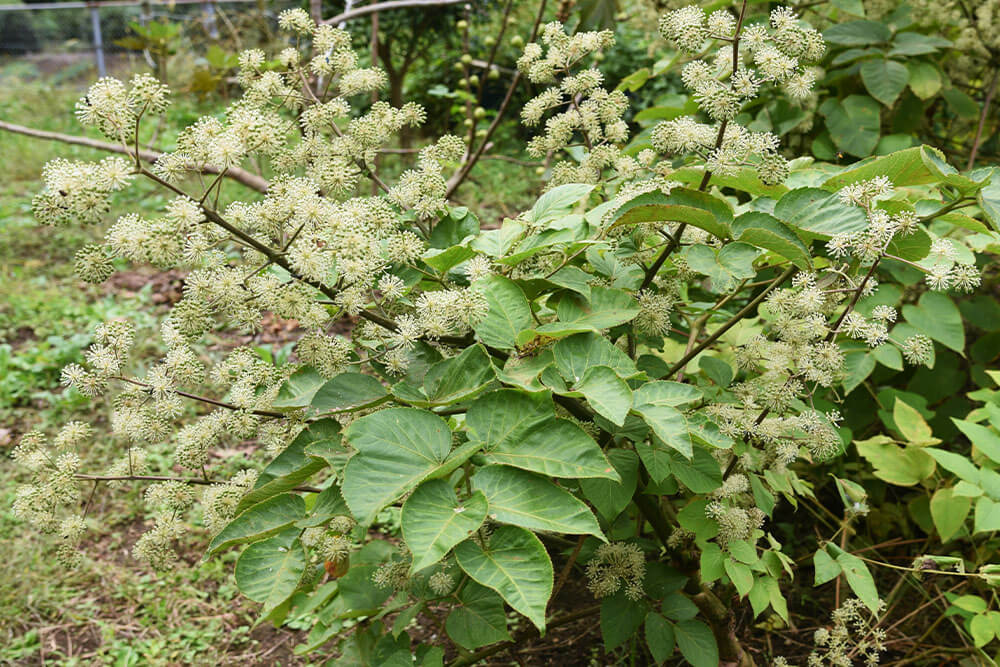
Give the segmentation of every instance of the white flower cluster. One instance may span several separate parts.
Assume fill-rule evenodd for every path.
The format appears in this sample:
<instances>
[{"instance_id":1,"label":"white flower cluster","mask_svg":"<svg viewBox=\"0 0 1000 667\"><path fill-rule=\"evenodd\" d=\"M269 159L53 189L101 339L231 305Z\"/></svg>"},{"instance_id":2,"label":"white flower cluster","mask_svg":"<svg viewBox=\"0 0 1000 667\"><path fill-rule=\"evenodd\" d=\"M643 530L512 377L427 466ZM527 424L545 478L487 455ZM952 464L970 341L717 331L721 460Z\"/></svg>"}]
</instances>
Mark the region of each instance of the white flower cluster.
<instances>
[{"instance_id":1,"label":"white flower cluster","mask_svg":"<svg viewBox=\"0 0 1000 667\"><path fill-rule=\"evenodd\" d=\"M609 91L603 87L603 75L595 66L584 67L584 59L601 53L615 43L612 31L567 33L561 23L553 22L543 26L540 43L527 43L517 66L532 83L549 86L526 104L521 111L522 122L528 126L536 126L547 116L543 132L529 141L528 154L538 157L573 146L585 146L588 152L580 163L560 162L553 167L551 185L572 182L596 182L604 169L615 166L624 159L619 147L629 138L628 128L623 116L628 107L627 97L620 91Z\"/></svg>"},{"instance_id":2,"label":"white flower cluster","mask_svg":"<svg viewBox=\"0 0 1000 667\"><path fill-rule=\"evenodd\" d=\"M659 152L672 155L697 154L706 161L706 170L725 175L745 166L753 167L765 184L781 183L788 174L788 164L778 152L778 138L769 132L753 132L733 122L744 105L758 95L761 86L766 83L779 84L792 100L802 101L808 98L816 76L806 65L817 62L826 49L819 31L800 23L794 13L785 7L772 10L769 24L744 27L725 9L708 14L694 5L666 13L660 20L660 34L689 54L700 54L705 44L719 45L711 59L699 58L684 65L682 81L693 92L701 110L715 123L725 123L724 129L686 117L663 122L654 129L650 141Z\"/></svg>"},{"instance_id":3,"label":"white flower cluster","mask_svg":"<svg viewBox=\"0 0 1000 667\"><path fill-rule=\"evenodd\" d=\"M886 631L878 627L879 616L884 614L886 605L883 601L879 601L878 611L873 613L858 599L850 598L832 613L833 626L829 628L820 628L815 631L813 639L816 648L810 655L807 662L808 667L837 667L856 664L855 659L862 661L864 665L871 666L878 665L880 661L880 654L885 651Z\"/></svg>"}]
</instances>

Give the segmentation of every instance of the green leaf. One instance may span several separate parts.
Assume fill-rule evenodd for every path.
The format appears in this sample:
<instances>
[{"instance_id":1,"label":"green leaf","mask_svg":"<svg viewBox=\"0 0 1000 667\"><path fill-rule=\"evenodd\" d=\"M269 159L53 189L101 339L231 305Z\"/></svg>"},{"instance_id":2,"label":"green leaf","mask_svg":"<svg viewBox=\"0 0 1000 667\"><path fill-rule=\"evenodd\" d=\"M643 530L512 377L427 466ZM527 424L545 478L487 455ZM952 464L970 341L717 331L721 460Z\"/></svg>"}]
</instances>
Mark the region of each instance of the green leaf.
<instances>
[{"instance_id":1,"label":"green leaf","mask_svg":"<svg viewBox=\"0 0 1000 667\"><path fill-rule=\"evenodd\" d=\"M671 381L652 381L644 384L634 392L634 405L641 405L679 407L700 401L703 397L702 393L698 388L688 384Z\"/></svg>"},{"instance_id":2,"label":"green leaf","mask_svg":"<svg viewBox=\"0 0 1000 667\"><path fill-rule=\"evenodd\" d=\"M294 524L300 528L320 526L337 516L350 516L350 511L337 485L332 485L317 494L308 516Z\"/></svg>"},{"instance_id":3,"label":"green leaf","mask_svg":"<svg viewBox=\"0 0 1000 667\"><path fill-rule=\"evenodd\" d=\"M955 495L952 488L940 488L935 492L930 501L930 511L933 522L942 543L949 541L963 526L971 508L971 498Z\"/></svg>"},{"instance_id":4,"label":"green leaf","mask_svg":"<svg viewBox=\"0 0 1000 667\"><path fill-rule=\"evenodd\" d=\"M672 624L661 615L650 611L645 618L645 634L647 646L656 664L661 666L672 654L675 647L675 638Z\"/></svg>"},{"instance_id":5,"label":"green leaf","mask_svg":"<svg viewBox=\"0 0 1000 667\"><path fill-rule=\"evenodd\" d=\"M733 221L733 212L728 202L705 192L683 188L673 188L668 195L658 191L643 193L623 203L611 217L607 230L620 226L647 223L683 222L708 232L718 238L727 238L729 234L728 225Z\"/></svg>"},{"instance_id":6,"label":"green leaf","mask_svg":"<svg viewBox=\"0 0 1000 667\"><path fill-rule=\"evenodd\" d=\"M483 294L489 306L488 314L475 327L475 333L484 344L496 348L509 351L515 349L517 336L521 331L531 326L532 321L529 303L520 287L508 278L497 276L490 276L476 281L474 288Z\"/></svg>"},{"instance_id":7,"label":"green leaf","mask_svg":"<svg viewBox=\"0 0 1000 667\"><path fill-rule=\"evenodd\" d=\"M327 382L317 390L311 402L312 409L320 413L337 413L354 411L380 404L389 398L388 392L378 380L371 376L350 372L340 374Z\"/></svg>"},{"instance_id":8,"label":"green leaf","mask_svg":"<svg viewBox=\"0 0 1000 667\"><path fill-rule=\"evenodd\" d=\"M616 374L614 370L606 366L592 366L586 372L582 379L573 386L573 390L582 393L591 407L600 415L604 417L617 426L623 426L625 418L632 406L632 393L627 383Z\"/></svg>"},{"instance_id":9,"label":"green leaf","mask_svg":"<svg viewBox=\"0 0 1000 667\"><path fill-rule=\"evenodd\" d=\"M628 599L623 592L619 592L602 600L601 604L600 623L602 638L606 651L612 651L622 645L627 640L642 626L647 610L646 604L642 601L636 601Z\"/></svg>"},{"instance_id":10,"label":"green leaf","mask_svg":"<svg viewBox=\"0 0 1000 667\"><path fill-rule=\"evenodd\" d=\"M849 14L863 17L865 14L864 5L862 0L832 0L833 6Z\"/></svg>"},{"instance_id":11,"label":"green leaf","mask_svg":"<svg viewBox=\"0 0 1000 667\"><path fill-rule=\"evenodd\" d=\"M361 418L353 422L344 433L348 443L357 450L345 468L342 492L354 516L364 525L369 524L380 510L414 488L444 463L451 448L451 432L443 419L427 411L411 408L390 408Z\"/></svg>"},{"instance_id":12,"label":"green leaf","mask_svg":"<svg viewBox=\"0 0 1000 667\"><path fill-rule=\"evenodd\" d=\"M823 37L826 42L837 45L846 46L867 46L888 41L891 35L889 28L882 22L863 20L859 20L836 24L823 31Z\"/></svg>"},{"instance_id":13,"label":"green leaf","mask_svg":"<svg viewBox=\"0 0 1000 667\"><path fill-rule=\"evenodd\" d=\"M746 596L753 587L754 581L753 574L748 566L742 563L737 562L730 558L724 560L724 569L741 597Z\"/></svg>"},{"instance_id":14,"label":"green leaf","mask_svg":"<svg viewBox=\"0 0 1000 667\"><path fill-rule=\"evenodd\" d=\"M594 189L594 185L575 183L570 183L553 188L541 196L528 214L529 221L537 224L551 220L565 213L578 202L585 197Z\"/></svg>"},{"instance_id":15,"label":"green leaf","mask_svg":"<svg viewBox=\"0 0 1000 667\"><path fill-rule=\"evenodd\" d=\"M709 493L720 487L722 483L722 471L717 460L707 451L699 447L693 449L693 455L690 461L675 453L671 453L671 470L678 480L695 493Z\"/></svg>"},{"instance_id":16,"label":"green leaf","mask_svg":"<svg viewBox=\"0 0 1000 667\"><path fill-rule=\"evenodd\" d=\"M822 187L827 190L837 190L850 184L880 176L885 176L897 187L927 184L939 181L941 177L940 171L929 167L927 162L934 158L943 160L943 157L938 150L928 146L918 146L895 152L888 155L864 161L826 180Z\"/></svg>"},{"instance_id":17,"label":"green leaf","mask_svg":"<svg viewBox=\"0 0 1000 667\"><path fill-rule=\"evenodd\" d=\"M993 640L995 636L995 631L991 620L989 616L985 614L980 614L972 617L969 624L969 631L973 639L973 642L976 647L980 647L984 646Z\"/></svg>"},{"instance_id":18,"label":"green leaf","mask_svg":"<svg viewBox=\"0 0 1000 667\"><path fill-rule=\"evenodd\" d=\"M879 609L879 598L878 591L871 574L864 562L858 557L844 551L835 545L829 543L828 547L835 555L836 561L841 567L848 584L857 597L874 613Z\"/></svg>"},{"instance_id":19,"label":"green leaf","mask_svg":"<svg viewBox=\"0 0 1000 667\"><path fill-rule=\"evenodd\" d=\"M778 219L764 212L752 211L741 215L732 222L731 227L734 238L775 253L789 260L802 270L808 270L812 264L809 251L796 234Z\"/></svg>"},{"instance_id":20,"label":"green leaf","mask_svg":"<svg viewBox=\"0 0 1000 667\"><path fill-rule=\"evenodd\" d=\"M508 437L496 444L487 443L486 459L492 462L541 473L552 477L569 478L590 478L595 477L619 480L618 475L604 456L598 444L578 425L568 420L553 418L525 432L516 439Z\"/></svg>"},{"instance_id":21,"label":"green leaf","mask_svg":"<svg viewBox=\"0 0 1000 667\"><path fill-rule=\"evenodd\" d=\"M927 35L916 32L902 32L895 35L892 41L892 48L889 55L903 55L910 56L936 53L940 49L946 49L954 46L950 40L934 35Z\"/></svg>"},{"instance_id":22,"label":"green leaf","mask_svg":"<svg viewBox=\"0 0 1000 667\"><path fill-rule=\"evenodd\" d=\"M878 478L898 486L913 486L932 475L936 467L934 459L924 449L917 447L900 447L878 436L868 440L855 442L858 452L874 466L874 474Z\"/></svg>"},{"instance_id":23,"label":"green leaf","mask_svg":"<svg viewBox=\"0 0 1000 667\"><path fill-rule=\"evenodd\" d=\"M692 445L688 431L687 419L675 408L664 405L653 405L645 403L638 403L633 406L633 411L642 418L661 442L689 459L692 455Z\"/></svg>"},{"instance_id":24,"label":"green leaf","mask_svg":"<svg viewBox=\"0 0 1000 667\"><path fill-rule=\"evenodd\" d=\"M241 512L271 497L291 491L308 480L311 476L327 467L326 461L318 458L309 458L308 463L289 474L276 479L254 489L242 498L236 508L236 512Z\"/></svg>"},{"instance_id":25,"label":"green leaf","mask_svg":"<svg viewBox=\"0 0 1000 667\"><path fill-rule=\"evenodd\" d=\"M474 345L465 349L458 355L434 364L425 374L423 390L429 404L436 405L448 405L471 398L480 392L496 379L496 373L488 353L482 345Z\"/></svg>"},{"instance_id":26,"label":"green leaf","mask_svg":"<svg viewBox=\"0 0 1000 667\"><path fill-rule=\"evenodd\" d=\"M822 548L816 551L813 558L815 574L814 579L814 585L818 586L832 580L841 574L843 568Z\"/></svg>"},{"instance_id":27,"label":"green leaf","mask_svg":"<svg viewBox=\"0 0 1000 667\"><path fill-rule=\"evenodd\" d=\"M545 631L545 611L553 586L553 567L544 546L534 534L523 528L503 524L491 536L489 546L485 549L472 540L468 540L455 547L456 561L461 569L475 581L498 592L510 606L530 619L540 632Z\"/></svg>"},{"instance_id":28,"label":"green leaf","mask_svg":"<svg viewBox=\"0 0 1000 667\"><path fill-rule=\"evenodd\" d=\"M828 99L820 106L819 111L826 119L826 125L831 137L838 148L844 152L857 157L865 157L871 154L878 143L881 128L879 103L870 97L859 95L850 95L842 101L832 98Z\"/></svg>"},{"instance_id":29,"label":"green leaf","mask_svg":"<svg viewBox=\"0 0 1000 667\"><path fill-rule=\"evenodd\" d=\"M867 219L863 210L858 207L849 207L842 203L837 195L824 189L810 187L791 190L780 199L775 206L774 215L792 227L806 232L813 237L827 240L835 234L860 231L868 227Z\"/></svg>"},{"instance_id":30,"label":"green leaf","mask_svg":"<svg viewBox=\"0 0 1000 667\"><path fill-rule=\"evenodd\" d=\"M934 97L942 88L942 81L941 74L935 66L929 63L920 61L906 63L909 73L909 86L915 95L922 100L926 100Z\"/></svg>"},{"instance_id":31,"label":"green leaf","mask_svg":"<svg viewBox=\"0 0 1000 667\"><path fill-rule=\"evenodd\" d=\"M598 523L591 511L584 503L551 481L535 474L514 468L494 465L481 468L472 478L472 487L483 493L488 501L490 518L497 521L530 529L569 534L589 534L606 541Z\"/></svg>"},{"instance_id":32,"label":"green leaf","mask_svg":"<svg viewBox=\"0 0 1000 667\"><path fill-rule=\"evenodd\" d=\"M606 366L612 368L621 378L629 378L637 373L636 365L623 350L614 345L600 334L589 332L576 334L560 340L552 348L555 362L561 374L570 382L575 382L583 378L589 368L596 366Z\"/></svg>"},{"instance_id":33,"label":"green leaf","mask_svg":"<svg viewBox=\"0 0 1000 667\"><path fill-rule=\"evenodd\" d=\"M487 449L516 444L530 431L556 418L549 396L535 397L516 390L504 389L487 393L474 401L470 406L466 414L466 425L472 435L483 443Z\"/></svg>"},{"instance_id":34,"label":"green leaf","mask_svg":"<svg viewBox=\"0 0 1000 667\"><path fill-rule=\"evenodd\" d=\"M954 302L946 295L939 292L924 292L920 297L917 305L909 304L903 306L902 313L906 322L913 326L932 339L959 353L963 353L965 342L964 326L961 314Z\"/></svg>"},{"instance_id":35,"label":"green leaf","mask_svg":"<svg viewBox=\"0 0 1000 667\"><path fill-rule=\"evenodd\" d=\"M297 494L285 493L270 498L247 509L230 521L210 543L206 552L206 557L234 545L263 539L281 532L305 516L305 501Z\"/></svg>"},{"instance_id":36,"label":"green leaf","mask_svg":"<svg viewBox=\"0 0 1000 667\"><path fill-rule=\"evenodd\" d=\"M500 258L506 255L525 231L525 225L511 220L506 220L499 229L485 230L470 242L470 247L493 258Z\"/></svg>"},{"instance_id":37,"label":"green leaf","mask_svg":"<svg viewBox=\"0 0 1000 667\"><path fill-rule=\"evenodd\" d=\"M570 292L563 295L556 308L557 321L540 326L534 332L554 338L558 338L585 331L600 331L632 320L639 312L638 304L630 294L624 290L594 286L591 291L591 299L585 299L582 295ZM519 343L526 342L521 335Z\"/></svg>"},{"instance_id":38,"label":"green leaf","mask_svg":"<svg viewBox=\"0 0 1000 667\"><path fill-rule=\"evenodd\" d=\"M939 439L933 437L932 430L918 410L910 406L897 396L895 400L893 411L893 421L901 435L911 444L922 445L931 445L939 443Z\"/></svg>"},{"instance_id":39,"label":"green leaf","mask_svg":"<svg viewBox=\"0 0 1000 667\"><path fill-rule=\"evenodd\" d=\"M584 496L593 505L600 515L610 522L614 520L629 504L637 486L639 461L637 455L630 450L622 449L612 449L607 452L607 457L621 478L621 482L604 479L580 479L580 487Z\"/></svg>"},{"instance_id":40,"label":"green leaf","mask_svg":"<svg viewBox=\"0 0 1000 667\"><path fill-rule=\"evenodd\" d=\"M480 230L480 224L478 218L466 207L451 207L447 214L435 224L427 243L431 248L445 250L461 244L466 238L476 236Z\"/></svg>"},{"instance_id":41,"label":"green leaf","mask_svg":"<svg viewBox=\"0 0 1000 667\"><path fill-rule=\"evenodd\" d=\"M1000 435L986 427L969 421L953 418L952 421L959 429L972 443L978 450L995 463L1000 463Z\"/></svg>"},{"instance_id":42,"label":"green leaf","mask_svg":"<svg viewBox=\"0 0 1000 667\"><path fill-rule=\"evenodd\" d=\"M953 111L961 117L969 120L977 118L980 112L979 104L971 97L966 93L956 88L950 87L942 90L942 95Z\"/></svg>"},{"instance_id":43,"label":"green leaf","mask_svg":"<svg viewBox=\"0 0 1000 667\"><path fill-rule=\"evenodd\" d=\"M968 457L949 451L928 447L923 450L944 468L970 484L978 485L981 481L981 470L974 465Z\"/></svg>"},{"instance_id":44,"label":"green leaf","mask_svg":"<svg viewBox=\"0 0 1000 667\"><path fill-rule=\"evenodd\" d=\"M461 502L450 484L440 479L431 479L421 484L402 505L401 524L404 540L414 556L410 572L416 572L436 563L446 556L450 549L469 537L482 525L487 513L487 501L485 496L477 491Z\"/></svg>"},{"instance_id":45,"label":"green leaf","mask_svg":"<svg viewBox=\"0 0 1000 667\"><path fill-rule=\"evenodd\" d=\"M307 566L306 552L298 537L299 530L290 530L265 540L252 544L244 550L237 561L235 568L235 580L240 591L250 599L263 604L260 614L263 619L292 596L306 572Z\"/></svg>"},{"instance_id":46,"label":"green leaf","mask_svg":"<svg viewBox=\"0 0 1000 667\"><path fill-rule=\"evenodd\" d=\"M283 383L273 404L273 408L299 408L309 406L315 393L327 382L312 366L304 366L296 371Z\"/></svg>"},{"instance_id":47,"label":"green leaf","mask_svg":"<svg viewBox=\"0 0 1000 667\"><path fill-rule=\"evenodd\" d=\"M989 222L992 230L1000 230L1000 169L993 168L989 183L980 190L977 194L977 201L984 216Z\"/></svg>"},{"instance_id":48,"label":"green leaf","mask_svg":"<svg viewBox=\"0 0 1000 667\"><path fill-rule=\"evenodd\" d=\"M1000 503L996 502L985 496L977 498L974 516L974 533L990 532L1000 530Z\"/></svg>"},{"instance_id":49,"label":"green leaf","mask_svg":"<svg viewBox=\"0 0 1000 667\"><path fill-rule=\"evenodd\" d=\"M709 277L714 292L721 293L733 289L740 280L752 278L756 274L753 268L753 262L760 252L750 244L739 242L733 242L724 246L719 250L702 244L689 246L685 255L690 268Z\"/></svg>"},{"instance_id":50,"label":"green leaf","mask_svg":"<svg viewBox=\"0 0 1000 667\"><path fill-rule=\"evenodd\" d=\"M860 70L863 83L870 94L886 106L892 106L904 89L909 81L909 70L903 65L897 62L885 59L877 59L864 62Z\"/></svg>"},{"instance_id":51,"label":"green leaf","mask_svg":"<svg viewBox=\"0 0 1000 667\"><path fill-rule=\"evenodd\" d=\"M339 424L333 419L321 419L312 423L297 436L292 442L267 465L257 478L254 488L241 499L235 510L238 513L275 495L291 491L329 464L323 457L317 458L312 452L317 448L340 448Z\"/></svg>"},{"instance_id":52,"label":"green leaf","mask_svg":"<svg viewBox=\"0 0 1000 667\"><path fill-rule=\"evenodd\" d=\"M692 667L718 667L719 663L718 647L714 636L708 626L699 620L682 620L674 625L674 630L676 641L681 653L687 661L691 663Z\"/></svg>"},{"instance_id":53,"label":"green leaf","mask_svg":"<svg viewBox=\"0 0 1000 667\"><path fill-rule=\"evenodd\" d=\"M502 599L493 591L470 580L462 589L459 595L462 604L453 608L446 621L445 628L449 637L463 648L470 650L501 641L510 641L511 637L508 631L506 615Z\"/></svg>"}]
</instances>

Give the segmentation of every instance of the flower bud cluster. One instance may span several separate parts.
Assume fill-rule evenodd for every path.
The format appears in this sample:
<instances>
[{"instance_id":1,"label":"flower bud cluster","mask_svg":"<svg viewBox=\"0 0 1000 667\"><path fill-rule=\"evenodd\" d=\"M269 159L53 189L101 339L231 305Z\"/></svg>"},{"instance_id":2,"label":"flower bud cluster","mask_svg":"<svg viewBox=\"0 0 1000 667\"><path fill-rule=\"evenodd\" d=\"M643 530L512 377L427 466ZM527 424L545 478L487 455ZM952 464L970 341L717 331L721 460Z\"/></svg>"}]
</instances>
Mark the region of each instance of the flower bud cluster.
<instances>
[{"instance_id":1,"label":"flower bud cluster","mask_svg":"<svg viewBox=\"0 0 1000 667\"><path fill-rule=\"evenodd\" d=\"M614 542L600 545L587 565L586 572L589 581L587 586L595 596L599 598L610 596L624 588L626 597L631 600L639 600L644 596L643 584L646 570L645 556L640 548L634 544L623 542Z\"/></svg>"}]
</instances>

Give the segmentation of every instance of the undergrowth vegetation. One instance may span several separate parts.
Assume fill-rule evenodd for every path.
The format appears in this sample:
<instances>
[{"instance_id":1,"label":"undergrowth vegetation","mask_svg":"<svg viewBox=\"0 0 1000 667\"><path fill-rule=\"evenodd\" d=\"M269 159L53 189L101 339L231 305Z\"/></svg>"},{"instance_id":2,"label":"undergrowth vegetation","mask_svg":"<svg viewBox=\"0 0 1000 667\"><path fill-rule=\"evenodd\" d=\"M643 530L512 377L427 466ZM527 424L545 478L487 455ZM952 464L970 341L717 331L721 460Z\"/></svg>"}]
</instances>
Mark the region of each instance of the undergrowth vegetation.
<instances>
[{"instance_id":1,"label":"undergrowth vegetation","mask_svg":"<svg viewBox=\"0 0 1000 667\"><path fill-rule=\"evenodd\" d=\"M452 66L436 93L406 82L408 52L399 27L361 39L300 9L280 14L281 38L233 56L239 97L180 96L148 73L98 80L75 105L76 120L101 140L76 149L54 144L29 203L14 193L5 227L5 304L0 313L0 396L4 409L46 405L38 420L14 421L19 484L9 492L19 564L43 546L60 568L97 575L126 548L140 564L114 590L116 599L139 605L150 627L197 614L191 600L250 600L256 613L218 621L223 644L165 630L132 642L99 642L91 658L172 662L220 661L251 653L266 621L297 641L272 659L278 644L250 659L354 665L468 665L535 654L554 664L828 665L994 663L1000 632L998 531L1000 527L1000 310L996 297L1000 189L994 100L1000 61L992 36L997 5L831 2L789 7L743 2L660 9L637 2L622 16L598 3L471 8L446 14L457 35L442 57ZM617 34L638 35L655 22L639 68L615 59ZM38 657L37 634L25 623L4 658ZM450 116L433 118L409 96L445 98ZM85 614L88 597L62 594L49 602ZM32 165L37 145L20 138L10 148ZM110 515L122 534L98 527Z\"/></svg>"}]
</instances>

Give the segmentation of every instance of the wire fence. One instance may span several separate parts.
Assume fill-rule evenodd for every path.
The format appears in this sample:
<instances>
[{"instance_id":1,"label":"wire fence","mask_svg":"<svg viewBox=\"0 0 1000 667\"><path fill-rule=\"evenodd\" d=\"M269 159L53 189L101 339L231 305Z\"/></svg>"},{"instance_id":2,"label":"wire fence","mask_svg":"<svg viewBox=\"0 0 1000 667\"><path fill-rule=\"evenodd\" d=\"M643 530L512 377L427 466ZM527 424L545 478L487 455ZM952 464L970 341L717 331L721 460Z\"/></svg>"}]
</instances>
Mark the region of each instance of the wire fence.
<instances>
[{"instance_id":1,"label":"wire fence","mask_svg":"<svg viewBox=\"0 0 1000 667\"><path fill-rule=\"evenodd\" d=\"M135 34L130 24L145 26L157 21L179 22L186 31L201 33L207 38L216 39L227 20L226 14L252 9L271 24L276 23L277 14L284 8L298 6L298 2L273 2L262 0L102 0L104 1L28 2L21 4L0 4L0 56L19 58L45 58L73 62L91 58L100 76L105 76L108 68L107 58L131 53L133 57L142 57L118 42Z\"/></svg>"}]
</instances>

